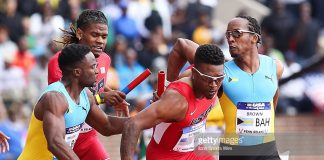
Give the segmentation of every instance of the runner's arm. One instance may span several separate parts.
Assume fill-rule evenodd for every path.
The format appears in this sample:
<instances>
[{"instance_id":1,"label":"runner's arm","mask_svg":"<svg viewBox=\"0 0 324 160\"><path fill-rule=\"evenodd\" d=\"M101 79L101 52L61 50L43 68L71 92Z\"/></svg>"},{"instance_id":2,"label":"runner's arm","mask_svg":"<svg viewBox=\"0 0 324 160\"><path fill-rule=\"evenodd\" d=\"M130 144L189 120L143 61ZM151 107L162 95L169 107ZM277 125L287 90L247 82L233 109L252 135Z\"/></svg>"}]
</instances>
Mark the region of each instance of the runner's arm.
<instances>
[{"instance_id":1,"label":"runner's arm","mask_svg":"<svg viewBox=\"0 0 324 160\"><path fill-rule=\"evenodd\" d=\"M106 88L105 87L105 91L99 94L100 98L102 99L103 103L106 103L110 105L110 106L114 106L119 104L123 102L124 101L126 97L125 93L122 92L117 90L114 90Z\"/></svg>"},{"instance_id":2,"label":"runner's arm","mask_svg":"<svg viewBox=\"0 0 324 160\"><path fill-rule=\"evenodd\" d=\"M36 106L35 111L35 116L43 121L43 130L47 141L48 149L56 158L61 159L79 159L72 149L65 141L65 122L64 115L68 108L68 104L66 100L63 95L57 92L49 92L45 93Z\"/></svg>"},{"instance_id":3,"label":"runner's arm","mask_svg":"<svg viewBox=\"0 0 324 160\"><path fill-rule=\"evenodd\" d=\"M282 62L278 60L274 60L276 61L276 65L277 71L276 69L277 77L278 87L275 95L273 99L274 107L276 109L278 101L279 95L279 80L281 79L284 69Z\"/></svg>"},{"instance_id":4,"label":"runner's arm","mask_svg":"<svg viewBox=\"0 0 324 160\"><path fill-rule=\"evenodd\" d=\"M137 116L132 117L125 123L122 135L120 151L122 160L131 160L134 153L135 147L141 131L144 129L147 129L153 127L158 124L162 122L177 122L182 120L185 116L188 104L185 98L177 92L173 90L166 90L159 100L153 103L148 107L136 115Z\"/></svg>"},{"instance_id":5,"label":"runner's arm","mask_svg":"<svg viewBox=\"0 0 324 160\"><path fill-rule=\"evenodd\" d=\"M90 91L87 91L90 103L90 109L88 115L85 122L95 129L100 133L105 136L111 136L109 135L119 134L122 132L123 126L126 120L130 119L128 118L127 118L111 116L106 115L97 105L95 102L94 97ZM121 107L123 107L125 111L125 113L128 108L129 107L125 104L121 104L120 108L118 109L122 110Z\"/></svg>"},{"instance_id":6,"label":"runner's arm","mask_svg":"<svg viewBox=\"0 0 324 160\"><path fill-rule=\"evenodd\" d=\"M171 51L168 59L167 76L167 80L171 82L176 80L177 79L182 68L185 64L187 61L191 64L193 64L194 58L194 57L196 50L199 46L199 45L192 41L187 39L179 38L178 37L177 41Z\"/></svg>"}]
</instances>

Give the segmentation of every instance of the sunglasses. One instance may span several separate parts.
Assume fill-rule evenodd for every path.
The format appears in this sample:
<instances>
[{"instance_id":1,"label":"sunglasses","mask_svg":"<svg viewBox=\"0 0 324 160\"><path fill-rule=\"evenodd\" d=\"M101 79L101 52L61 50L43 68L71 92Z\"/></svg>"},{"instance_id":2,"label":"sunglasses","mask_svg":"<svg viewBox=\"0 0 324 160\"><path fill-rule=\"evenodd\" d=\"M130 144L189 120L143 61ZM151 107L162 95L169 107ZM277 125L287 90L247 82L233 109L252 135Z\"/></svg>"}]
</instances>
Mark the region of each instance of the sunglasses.
<instances>
[{"instance_id":1,"label":"sunglasses","mask_svg":"<svg viewBox=\"0 0 324 160\"><path fill-rule=\"evenodd\" d=\"M227 31L226 34L226 38L230 38L231 34L234 38L238 38L242 36L244 34L242 33L247 33L256 34L259 38L260 36L258 33L250 31L244 30L234 30L232 31Z\"/></svg>"},{"instance_id":2,"label":"sunglasses","mask_svg":"<svg viewBox=\"0 0 324 160\"><path fill-rule=\"evenodd\" d=\"M211 83L215 81L217 84L221 83L225 76L226 76L225 72L223 75L214 77L214 76L207 75L202 73L197 69L194 67L193 68L194 70L198 72L201 77L203 81L205 81L209 83Z\"/></svg>"}]
</instances>

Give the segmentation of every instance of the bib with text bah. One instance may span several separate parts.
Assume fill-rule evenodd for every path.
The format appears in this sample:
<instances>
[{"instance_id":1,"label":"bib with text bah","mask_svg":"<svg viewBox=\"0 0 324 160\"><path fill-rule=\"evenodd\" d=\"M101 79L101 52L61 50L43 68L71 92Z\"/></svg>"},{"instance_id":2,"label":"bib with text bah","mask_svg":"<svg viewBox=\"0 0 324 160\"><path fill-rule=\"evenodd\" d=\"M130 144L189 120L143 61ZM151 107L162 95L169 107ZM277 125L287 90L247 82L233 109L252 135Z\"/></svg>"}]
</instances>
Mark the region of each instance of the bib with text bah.
<instances>
[{"instance_id":1,"label":"bib with text bah","mask_svg":"<svg viewBox=\"0 0 324 160\"><path fill-rule=\"evenodd\" d=\"M266 134L270 132L271 109L271 105L270 102L238 102L237 106L236 121L236 133L240 134L241 135L254 135L258 136Z\"/></svg>"}]
</instances>

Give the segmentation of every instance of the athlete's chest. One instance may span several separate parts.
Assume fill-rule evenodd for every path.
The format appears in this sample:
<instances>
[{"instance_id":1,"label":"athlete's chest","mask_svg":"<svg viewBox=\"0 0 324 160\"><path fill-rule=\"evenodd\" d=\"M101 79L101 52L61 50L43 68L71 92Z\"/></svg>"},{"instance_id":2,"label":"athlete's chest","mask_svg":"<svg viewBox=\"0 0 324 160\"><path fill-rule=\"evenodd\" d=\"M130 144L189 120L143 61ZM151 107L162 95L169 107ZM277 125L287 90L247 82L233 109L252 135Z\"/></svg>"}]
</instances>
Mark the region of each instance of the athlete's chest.
<instances>
[{"instance_id":1,"label":"athlete's chest","mask_svg":"<svg viewBox=\"0 0 324 160\"><path fill-rule=\"evenodd\" d=\"M72 102L67 102L69 103L69 107L65 114L64 113L65 125L67 127L72 127L76 125L83 124L81 123L85 122L87 116L90 109L90 105L85 98L80 100L80 104L76 104Z\"/></svg>"},{"instance_id":2,"label":"athlete's chest","mask_svg":"<svg viewBox=\"0 0 324 160\"><path fill-rule=\"evenodd\" d=\"M258 101L271 100L275 94L275 93L277 89L277 79L274 71L270 69L262 68L257 72L253 74L250 74L240 70L236 69L227 68L226 70L225 68L226 77L223 82L223 87L224 91L229 98L233 101L244 101L248 100L249 101L253 100Z\"/></svg>"},{"instance_id":3,"label":"athlete's chest","mask_svg":"<svg viewBox=\"0 0 324 160\"><path fill-rule=\"evenodd\" d=\"M184 126L186 127L195 125L206 119L207 116L214 106L215 98L211 100L204 99L206 100L198 101L196 101L194 100L188 103L189 104L188 108L187 113L184 120L182 121Z\"/></svg>"}]
</instances>

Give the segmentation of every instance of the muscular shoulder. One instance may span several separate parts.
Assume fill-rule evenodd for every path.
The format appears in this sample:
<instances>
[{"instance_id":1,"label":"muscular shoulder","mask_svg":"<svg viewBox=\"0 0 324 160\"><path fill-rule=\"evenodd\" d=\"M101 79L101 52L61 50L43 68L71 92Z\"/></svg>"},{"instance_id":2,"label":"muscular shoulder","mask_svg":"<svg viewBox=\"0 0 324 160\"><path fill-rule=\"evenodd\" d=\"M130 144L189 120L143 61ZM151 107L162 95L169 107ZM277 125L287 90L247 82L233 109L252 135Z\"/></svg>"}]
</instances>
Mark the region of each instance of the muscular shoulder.
<instances>
[{"instance_id":1,"label":"muscular shoulder","mask_svg":"<svg viewBox=\"0 0 324 160\"><path fill-rule=\"evenodd\" d=\"M64 95L56 91L50 91L43 94L40 99L36 104L34 112L37 119L42 120L44 112L51 112L55 114L63 114L67 111L68 107L68 103Z\"/></svg>"},{"instance_id":2,"label":"muscular shoulder","mask_svg":"<svg viewBox=\"0 0 324 160\"><path fill-rule=\"evenodd\" d=\"M260 53L260 58L262 58L265 63L271 65L272 67L274 63L277 66L275 66L277 78L279 80L281 77L283 72L284 66L283 68L283 63L279 60L265 55L261 55Z\"/></svg>"},{"instance_id":3,"label":"muscular shoulder","mask_svg":"<svg viewBox=\"0 0 324 160\"><path fill-rule=\"evenodd\" d=\"M177 91L173 89L167 89L159 101L160 104L158 108L157 107L157 112L161 117L162 118L166 120L164 121L180 121L184 118L188 107L188 103L185 97L182 95Z\"/></svg>"}]
</instances>

